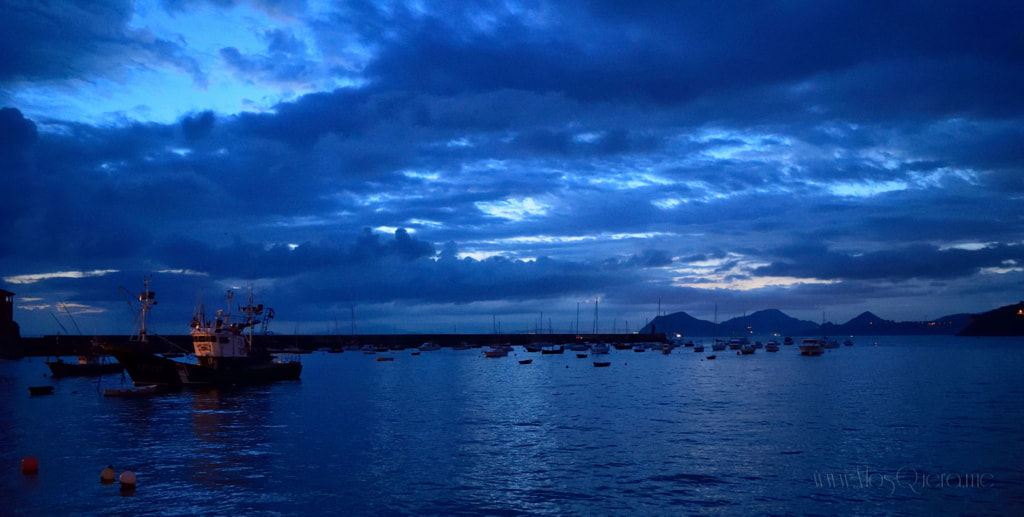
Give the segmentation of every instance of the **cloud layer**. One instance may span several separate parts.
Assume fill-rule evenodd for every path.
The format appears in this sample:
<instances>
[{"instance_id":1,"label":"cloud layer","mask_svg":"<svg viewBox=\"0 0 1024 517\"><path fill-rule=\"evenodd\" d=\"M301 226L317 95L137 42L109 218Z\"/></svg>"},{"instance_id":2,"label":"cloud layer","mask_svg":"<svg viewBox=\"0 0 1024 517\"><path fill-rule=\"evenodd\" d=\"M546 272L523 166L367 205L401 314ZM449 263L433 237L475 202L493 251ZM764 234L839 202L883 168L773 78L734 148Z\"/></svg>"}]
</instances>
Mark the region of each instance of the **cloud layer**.
<instances>
[{"instance_id":1,"label":"cloud layer","mask_svg":"<svg viewBox=\"0 0 1024 517\"><path fill-rule=\"evenodd\" d=\"M772 307L816 321L825 310L841 321L867 309L888 319L920 319L958 312L979 312L1017 301L1022 275L1024 96L1024 9L1015 3L735 2L486 2L463 8L443 2L191 2L4 4L2 53L13 57L0 66L0 186L7 195L0 209L0 285L27 300L16 315L27 335L55 332L49 311L72 300L93 332L129 332L113 315L127 313L118 285L134 292L148 273L162 296L165 333L182 332L198 299L213 307L224 288L253 285L290 331L325 332L356 313L362 331L490 331L497 318L516 331L552 326L566 332L574 325L577 305L601 300L602 326L639 329L661 307L706 317L715 302L725 314ZM106 273L74 277L45 275L70 271Z\"/></svg>"}]
</instances>

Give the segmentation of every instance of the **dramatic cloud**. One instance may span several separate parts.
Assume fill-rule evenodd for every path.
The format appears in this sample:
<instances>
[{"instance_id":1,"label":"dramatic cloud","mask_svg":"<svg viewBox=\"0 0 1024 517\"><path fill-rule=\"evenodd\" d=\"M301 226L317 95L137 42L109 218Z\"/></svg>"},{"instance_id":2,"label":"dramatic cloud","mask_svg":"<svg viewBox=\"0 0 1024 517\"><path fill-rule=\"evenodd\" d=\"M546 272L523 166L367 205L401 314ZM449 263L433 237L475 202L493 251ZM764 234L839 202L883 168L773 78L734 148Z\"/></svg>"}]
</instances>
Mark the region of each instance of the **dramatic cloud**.
<instances>
[{"instance_id":1,"label":"dramatic cloud","mask_svg":"<svg viewBox=\"0 0 1024 517\"><path fill-rule=\"evenodd\" d=\"M16 314L26 335L55 332L46 308L73 300L86 327L126 332L120 285L130 290L152 273L168 332L180 332L197 303L218 304L223 290L252 287L278 310L282 330L326 331L358 309L362 332L489 330L498 319L517 331L535 328L541 311L567 331L579 305L599 301L611 320L636 330L661 307L707 317L716 302L724 315L772 307L815 321L823 310L838 321L868 309L891 320L986 310L1017 301L1024 274L1024 149L1024 9L1013 2L606 2L329 2L198 0L132 2L3 4L0 80L0 266L2 286L34 301Z\"/></svg>"}]
</instances>

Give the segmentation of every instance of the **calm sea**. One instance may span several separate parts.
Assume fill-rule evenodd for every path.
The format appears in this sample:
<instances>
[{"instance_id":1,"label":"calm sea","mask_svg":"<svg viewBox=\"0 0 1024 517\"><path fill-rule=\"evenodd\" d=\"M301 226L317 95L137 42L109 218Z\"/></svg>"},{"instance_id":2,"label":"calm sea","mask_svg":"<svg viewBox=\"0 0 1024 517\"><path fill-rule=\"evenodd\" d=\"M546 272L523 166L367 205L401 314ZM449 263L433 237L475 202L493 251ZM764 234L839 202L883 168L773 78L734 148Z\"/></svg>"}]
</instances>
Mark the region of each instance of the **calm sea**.
<instances>
[{"instance_id":1,"label":"calm sea","mask_svg":"<svg viewBox=\"0 0 1024 517\"><path fill-rule=\"evenodd\" d=\"M670 354L612 351L609 368L594 368L590 358L517 352L503 359L484 358L480 350L395 353L391 363L358 352L305 354L302 381L253 388L193 391L136 399L104 398L100 390L120 386L120 376L86 379L51 379L42 358L0 362L0 515L747 515L770 514L868 515L1021 515L1024 505L1024 338L868 337L819 357L799 357L796 345L747 357L719 351L714 361L683 347ZM132 493L99 482L100 471L108 465L137 474L138 486ZM28 455L39 458L39 474L22 476L19 461ZM30 397L27 386L54 384L55 395Z\"/></svg>"}]
</instances>

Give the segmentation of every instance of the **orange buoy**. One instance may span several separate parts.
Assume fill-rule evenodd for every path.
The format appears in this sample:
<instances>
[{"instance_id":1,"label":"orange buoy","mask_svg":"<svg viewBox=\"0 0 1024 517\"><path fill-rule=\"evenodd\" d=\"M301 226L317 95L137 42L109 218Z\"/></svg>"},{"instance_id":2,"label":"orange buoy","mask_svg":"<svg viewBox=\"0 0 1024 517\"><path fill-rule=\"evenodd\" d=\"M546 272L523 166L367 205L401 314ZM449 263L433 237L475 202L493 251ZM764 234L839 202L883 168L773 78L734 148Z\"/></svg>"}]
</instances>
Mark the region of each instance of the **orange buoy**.
<instances>
[{"instance_id":1,"label":"orange buoy","mask_svg":"<svg viewBox=\"0 0 1024 517\"><path fill-rule=\"evenodd\" d=\"M114 469L111 465L101 471L101 475L100 479L102 484L112 484L115 480L116 474Z\"/></svg>"},{"instance_id":2,"label":"orange buoy","mask_svg":"<svg viewBox=\"0 0 1024 517\"><path fill-rule=\"evenodd\" d=\"M21 464L21 470L23 474L33 474L38 473L38 459L33 456L29 456L22 459Z\"/></svg>"}]
</instances>

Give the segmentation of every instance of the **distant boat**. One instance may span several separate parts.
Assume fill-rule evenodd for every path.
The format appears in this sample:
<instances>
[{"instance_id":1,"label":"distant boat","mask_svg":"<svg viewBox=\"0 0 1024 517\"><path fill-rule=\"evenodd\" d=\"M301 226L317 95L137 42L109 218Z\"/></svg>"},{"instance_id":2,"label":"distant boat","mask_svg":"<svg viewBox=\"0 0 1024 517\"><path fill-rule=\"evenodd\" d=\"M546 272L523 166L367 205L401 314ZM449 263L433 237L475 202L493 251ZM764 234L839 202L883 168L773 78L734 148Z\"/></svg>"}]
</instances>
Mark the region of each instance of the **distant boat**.
<instances>
[{"instance_id":1,"label":"distant boat","mask_svg":"<svg viewBox=\"0 0 1024 517\"><path fill-rule=\"evenodd\" d=\"M392 356L379 355L374 359L378 362L387 362L394 361L394 357Z\"/></svg>"},{"instance_id":2,"label":"distant boat","mask_svg":"<svg viewBox=\"0 0 1024 517\"><path fill-rule=\"evenodd\" d=\"M706 359L711 360L717 359L715 355L710 355L706 357Z\"/></svg>"},{"instance_id":3,"label":"distant boat","mask_svg":"<svg viewBox=\"0 0 1024 517\"><path fill-rule=\"evenodd\" d=\"M694 345L689 345L693 347L693 351L698 353L702 353L706 350L702 343Z\"/></svg>"},{"instance_id":4,"label":"distant boat","mask_svg":"<svg viewBox=\"0 0 1024 517\"><path fill-rule=\"evenodd\" d=\"M54 393L54 386L30 386L28 388L30 395L34 396L37 395L48 395Z\"/></svg>"},{"instance_id":5,"label":"distant boat","mask_svg":"<svg viewBox=\"0 0 1024 517\"><path fill-rule=\"evenodd\" d=\"M800 354L803 356L819 356L823 354L825 346L823 341L818 339L804 339L800 346Z\"/></svg>"},{"instance_id":6,"label":"distant boat","mask_svg":"<svg viewBox=\"0 0 1024 517\"><path fill-rule=\"evenodd\" d=\"M753 345L748 343L741 345L739 355L751 355L755 353L756 349Z\"/></svg>"},{"instance_id":7,"label":"distant boat","mask_svg":"<svg viewBox=\"0 0 1024 517\"><path fill-rule=\"evenodd\" d=\"M843 344L846 346L853 346L854 344L855 343L851 340L853 339L846 339Z\"/></svg>"},{"instance_id":8,"label":"distant boat","mask_svg":"<svg viewBox=\"0 0 1024 517\"><path fill-rule=\"evenodd\" d=\"M610 350L608 343L602 341L597 343L591 344L590 349L591 353L595 355L600 355L609 354Z\"/></svg>"},{"instance_id":9,"label":"distant boat","mask_svg":"<svg viewBox=\"0 0 1024 517\"><path fill-rule=\"evenodd\" d=\"M440 345L435 342L428 341L422 344L418 347L420 351L436 351L441 349Z\"/></svg>"},{"instance_id":10,"label":"distant boat","mask_svg":"<svg viewBox=\"0 0 1024 517\"><path fill-rule=\"evenodd\" d=\"M158 389L157 385L148 385L144 386L121 388L103 389L103 397L113 397L126 398L152 395L158 393Z\"/></svg>"},{"instance_id":11,"label":"distant boat","mask_svg":"<svg viewBox=\"0 0 1024 517\"><path fill-rule=\"evenodd\" d=\"M587 354L585 353L577 353L576 356L578 358L587 358Z\"/></svg>"},{"instance_id":12,"label":"distant boat","mask_svg":"<svg viewBox=\"0 0 1024 517\"><path fill-rule=\"evenodd\" d=\"M786 336L783 341L783 345L792 345L794 344L794 340L790 336Z\"/></svg>"},{"instance_id":13,"label":"distant boat","mask_svg":"<svg viewBox=\"0 0 1024 517\"><path fill-rule=\"evenodd\" d=\"M637 343L632 348L634 352L644 352L646 351L646 347L644 343Z\"/></svg>"},{"instance_id":14,"label":"distant boat","mask_svg":"<svg viewBox=\"0 0 1024 517\"><path fill-rule=\"evenodd\" d=\"M532 363L533 360L531 359L525 359L523 360L519 360L519 364L523 365L527 365Z\"/></svg>"},{"instance_id":15,"label":"distant boat","mask_svg":"<svg viewBox=\"0 0 1024 517\"><path fill-rule=\"evenodd\" d=\"M488 349L484 351L485 357L492 358L506 357L508 355L508 351L504 347L498 346L493 346Z\"/></svg>"},{"instance_id":16,"label":"distant boat","mask_svg":"<svg viewBox=\"0 0 1024 517\"><path fill-rule=\"evenodd\" d=\"M91 353L78 356L77 362L64 362L59 356L56 360L45 362L50 369L53 377L88 376L97 376L111 374L118 374L123 371L123 367L120 363L110 360L109 356L95 353Z\"/></svg>"},{"instance_id":17,"label":"distant boat","mask_svg":"<svg viewBox=\"0 0 1024 517\"><path fill-rule=\"evenodd\" d=\"M594 367L609 367L611 364L611 362L604 362L594 361L593 363Z\"/></svg>"},{"instance_id":18,"label":"distant boat","mask_svg":"<svg viewBox=\"0 0 1024 517\"><path fill-rule=\"evenodd\" d=\"M555 355L564 353L564 347L562 346L554 347L554 345L548 345L543 347L541 351L542 355Z\"/></svg>"},{"instance_id":19,"label":"distant boat","mask_svg":"<svg viewBox=\"0 0 1024 517\"><path fill-rule=\"evenodd\" d=\"M725 350L727 346L725 342L721 340L716 339L713 344L712 346L712 350L715 351L723 351Z\"/></svg>"},{"instance_id":20,"label":"distant boat","mask_svg":"<svg viewBox=\"0 0 1024 517\"><path fill-rule=\"evenodd\" d=\"M774 340L770 340L765 347L766 352L778 352L780 348L778 342Z\"/></svg>"}]
</instances>

